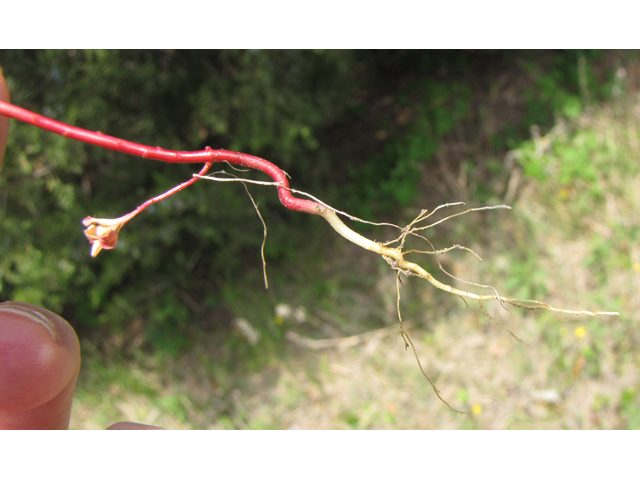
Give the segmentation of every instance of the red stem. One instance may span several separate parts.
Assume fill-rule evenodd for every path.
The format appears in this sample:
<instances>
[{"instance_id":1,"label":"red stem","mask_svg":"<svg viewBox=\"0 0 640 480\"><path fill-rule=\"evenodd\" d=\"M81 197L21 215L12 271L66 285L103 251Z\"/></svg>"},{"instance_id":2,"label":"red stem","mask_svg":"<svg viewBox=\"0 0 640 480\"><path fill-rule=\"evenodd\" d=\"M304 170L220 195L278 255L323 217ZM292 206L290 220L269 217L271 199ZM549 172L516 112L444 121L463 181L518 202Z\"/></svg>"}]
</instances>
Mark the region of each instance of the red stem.
<instances>
[{"instance_id":1,"label":"red stem","mask_svg":"<svg viewBox=\"0 0 640 480\"><path fill-rule=\"evenodd\" d=\"M141 212L151 205L160 201L161 201L191 185L197 181L200 177L193 176L192 178L161 194L146 201L130 213L134 216ZM212 164L211 162L207 162L198 174L198 175L202 176L208 171Z\"/></svg>"},{"instance_id":2,"label":"red stem","mask_svg":"<svg viewBox=\"0 0 640 480\"><path fill-rule=\"evenodd\" d=\"M267 160L247 154L223 150L214 150L208 147L204 150L194 152L165 150L159 147L151 147L124 140L97 132L93 132L63 123L5 102L0 101L0 115L10 117L63 136L108 149L141 157L171 163L205 163L226 162L257 170L267 174L277 183L282 185L278 190L279 199L286 208L297 211L314 214L320 214L321 207L318 203L308 200L294 197L289 189L288 180L283 170Z\"/></svg>"}]
</instances>

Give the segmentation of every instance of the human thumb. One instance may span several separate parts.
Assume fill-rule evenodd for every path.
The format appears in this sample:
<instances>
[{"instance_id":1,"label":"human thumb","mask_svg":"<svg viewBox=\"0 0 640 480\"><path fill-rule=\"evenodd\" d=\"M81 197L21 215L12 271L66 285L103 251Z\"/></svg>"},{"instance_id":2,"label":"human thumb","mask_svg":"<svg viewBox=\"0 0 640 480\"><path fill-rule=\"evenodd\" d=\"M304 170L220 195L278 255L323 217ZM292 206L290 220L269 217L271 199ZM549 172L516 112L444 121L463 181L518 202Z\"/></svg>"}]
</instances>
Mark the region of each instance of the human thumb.
<instances>
[{"instance_id":1,"label":"human thumb","mask_svg":"<svg viewBox=\"0 0 640 480\"><path fill-rule=\"evenodd\" d=\"M0 302L0 429L68 429L74 391L80 367L80 348L78 338L72 327L61 317L43 308L19 302Z\"/></svg>"}]
</instances>

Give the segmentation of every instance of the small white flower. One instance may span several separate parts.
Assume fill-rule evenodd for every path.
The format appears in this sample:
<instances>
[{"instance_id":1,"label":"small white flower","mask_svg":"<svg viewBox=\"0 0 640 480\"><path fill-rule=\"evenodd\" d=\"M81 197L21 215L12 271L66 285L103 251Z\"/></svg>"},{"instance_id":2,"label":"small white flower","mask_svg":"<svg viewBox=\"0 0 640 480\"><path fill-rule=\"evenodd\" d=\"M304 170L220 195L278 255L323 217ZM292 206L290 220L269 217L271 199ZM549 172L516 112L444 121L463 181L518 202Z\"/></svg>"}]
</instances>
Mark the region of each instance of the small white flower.
<instances>
[{"instance_id":1,"label":"small white flower","mask_svg":"<svg viewBox=\"0 0 640 480\"><path fill-rule=\"evenodd\" d=\"M275 307L275 315L276 317L280 317L283 319L288 319L291 315L293 310L291 306L287 304L281 303L282 304L277 304Z\"/></svg>"}]
</instances>

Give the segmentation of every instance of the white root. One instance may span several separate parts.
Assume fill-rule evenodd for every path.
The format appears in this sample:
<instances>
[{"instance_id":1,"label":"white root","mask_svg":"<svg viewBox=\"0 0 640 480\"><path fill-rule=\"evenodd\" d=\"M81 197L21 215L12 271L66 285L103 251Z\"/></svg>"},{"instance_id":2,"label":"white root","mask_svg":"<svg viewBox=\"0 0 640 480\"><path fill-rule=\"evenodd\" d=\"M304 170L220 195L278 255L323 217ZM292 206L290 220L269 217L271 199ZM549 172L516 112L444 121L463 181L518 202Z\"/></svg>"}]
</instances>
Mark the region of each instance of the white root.
<instances>
[{"instance_id":1,"label":"white root","mask_svg":"<svg viewBox=\"0 0 640 480\"><path fill-rule=\"evenodd\" d=\"M340 211L322 202L315 197L300 191L289 189L293 192L307 196L318 203L317 213L324 218L339 235L364 249L380 255L397 273L396 283L397 291L397 311L401 336L407 349L411 347L421 372L433 389L438 398L454 412L465 413L455 409L444 400L433 382L422 367L417 351L404 327L400 307L400 274L423 278L437 288L465 299L469 298L477 301L480 309L490 320L505 330L518 341L523 342L515 334L490 315L483 305L484 300L498 300L503 307L505 303L529 310L544 310L566 314L591 316L602 315L619 315L619 312L597 312L561 309L539 301L517 299L502 297L494 287L463 281L468 284L493 289L495 295L479 295L453 287L438 280L421 266L405 259L404 255L412 253L421 253L440 254L455 248L467 250L480 259L472 250L458 245L442 250L436 250L428 239L418 233L452 218L474 211L511 207L504 205L468 209L448 216L427 226L415 226L433 215L439 209L462 204L462 202L442 205L431 211L424 210L405 228L392 224L368 222ZM356 221L377 225L386 225L398 228L402 232L399 237L383 244L369 239L351 229L339 218L339 214ZM279 183L240 179L225 172L215 172L230 176L224 178L213 175L207 176L195 175L200 178L217 181L235 181L281 187ZM405 241L409 235L424 239L431 247L431 251L412 250L403 252ZM253 199L251 199L263 223L266 241L266 226ZM445 271L439 261L438 262L442 271L456 280L460 280ZM399 244L394 247L389 245Z\"/></svg>"}]
</instances>

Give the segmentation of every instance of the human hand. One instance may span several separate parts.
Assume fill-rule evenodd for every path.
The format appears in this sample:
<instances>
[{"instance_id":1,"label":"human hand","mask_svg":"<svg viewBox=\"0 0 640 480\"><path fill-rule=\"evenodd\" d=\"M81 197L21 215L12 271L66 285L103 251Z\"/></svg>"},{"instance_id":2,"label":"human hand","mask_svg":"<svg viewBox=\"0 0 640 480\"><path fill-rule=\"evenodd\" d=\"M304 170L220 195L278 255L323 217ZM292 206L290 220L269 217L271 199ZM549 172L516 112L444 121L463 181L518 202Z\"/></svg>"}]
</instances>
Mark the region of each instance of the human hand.
<instances>
[{"instance_id":1,"label":"human hand","mask_svg":"<svg viewBox=\"0 0 640 480\"><path fill-rule=\"evenodd\" d=\"M80 347L77 335L69 323L57 315L43 308L19 302L0 302L0 429L68 429L74 391L80 368ZM157 429L159 428L130 422L121 422L113 425L107 429Z\"/></svg>"},{"instance_id":2,"label":"human hand","mask_svg":"<svg viewBox=\"0 0 640 480\"><path fill-rule=\"evenodd\" d=\"M65 320L49 311L42 308L18 302L0 303L0 429L68 429L72 401L80 366L80 348L78 338L73 329Z\"/></svg>"}]
</instances>

